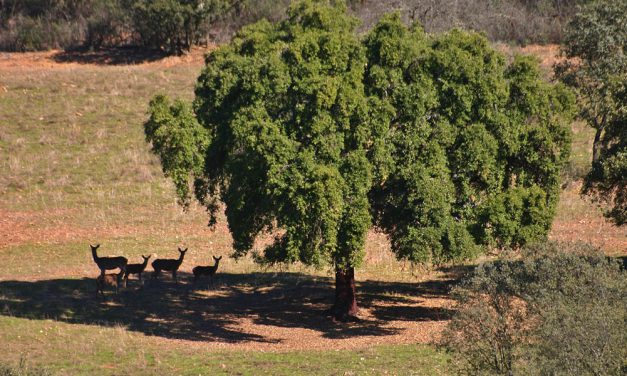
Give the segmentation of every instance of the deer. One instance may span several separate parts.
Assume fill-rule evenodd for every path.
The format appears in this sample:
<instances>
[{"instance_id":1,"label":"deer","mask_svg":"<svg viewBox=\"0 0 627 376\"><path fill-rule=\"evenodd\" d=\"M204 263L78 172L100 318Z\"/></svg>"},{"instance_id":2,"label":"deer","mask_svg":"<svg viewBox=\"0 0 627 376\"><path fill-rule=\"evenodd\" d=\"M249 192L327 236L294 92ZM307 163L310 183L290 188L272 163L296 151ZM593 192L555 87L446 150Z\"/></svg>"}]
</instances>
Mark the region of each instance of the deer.
<instances>
[{"instance_id":1,"label":"deer","mask_svg":"<svg viewBox=\"0 0 627 376\"><path fill-rule=\"evenodd\" d=\"M218 257L212 256L215 262L214 266L198 266L194 267L192 271L194 275L194 286L200 277L206 275L210 277L211 284L213 287L213 277L218 269L219 263L222 257L222 256Z\"/></svg>"},{"instance_id":2,"label":"deer","mask_svg":"<svg viewBox=\"0 0 627 376\"><path fill-rule=\"evenodd\" d=\"M142 274L144 271L151 256L147 256L141 255L143 259L143 263L133 264L127 264L126 269L124 277L125 281L128 281L128 278L130 274L137 274L141 283L142 279Z\"/></svg>"},{"instance_id":3,"label":"deer","mask_svg":"<svg viewBox=\"0 0 627 376\"><path fill-rule=\"evenodd\" d=\"M104 287L113 287L117 296L119 290L120 284L122 287L126 287L126 284L123 278L122 278L125 272L124 270L116 274L112 273L108 274L102 274L97 277L97 286L96 295L99 291L104 299L106 298L104 292Z\"/></svg>"},{"instance_id":4,"label":"deer","mask_svg":"<svg viewBox=\"0 0 627 376\"><path fill-rule=\"evenodd\" d=\"M184 249L178 248L180 254L178 259L156 259L152 262L152 266L154 271L151 278L156 279L162 270L172 272L172 277L178 285L177 272L179 268L183 261L187 248Z\"/></svg>"},{"instance_id":5,"label":"deer","mask_svg":"<svg viewBox=\"0 0 627 376\"><path fill-rule=\"evenodd\" d=\"M127 266L128 262L127 258L119 256L117 257L99 257L97 254L97 250L100 246L100 244L94 245L96 246L90 244L92 255L94 260L98 267L101 271L101 276L104 276L106 270L112 270L118 268L123 272L125 271Z\"/></svg>"}]
</instances>

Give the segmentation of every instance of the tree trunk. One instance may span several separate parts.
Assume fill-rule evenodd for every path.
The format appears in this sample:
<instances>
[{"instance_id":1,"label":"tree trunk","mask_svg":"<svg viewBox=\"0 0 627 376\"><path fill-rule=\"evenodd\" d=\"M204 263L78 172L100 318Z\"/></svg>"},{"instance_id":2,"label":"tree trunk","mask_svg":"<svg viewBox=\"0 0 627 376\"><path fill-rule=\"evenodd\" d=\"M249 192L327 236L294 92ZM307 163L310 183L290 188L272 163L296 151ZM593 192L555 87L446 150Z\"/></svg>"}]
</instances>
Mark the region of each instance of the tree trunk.
<instances>
[{"instance_id":1,"label":"tree trunk","mask_svg":"<svg viewBox=\"0 0 627 376\"><path fill-rule=\"evenodd\" d=\"M352 317L356 317L358 310L356 298L355 287L354 268L352 267L342 269L336 269L336 281L335 302L332 311L335 318L339 320L346 320Z\"/></svg>"},{"instance_id":2,"label":"tree trunk","mask_svg":"<svg viewBox=\"0 0 627 376\"><path fill-rule=\"evenodd\" d=\"M602 149L601 140L602 127L598 127L597 129L596 127L596 131L593 143L593 156L592 161L593 163L598 161L600 157L601 147Z\"/></svg>"}]
</instances>

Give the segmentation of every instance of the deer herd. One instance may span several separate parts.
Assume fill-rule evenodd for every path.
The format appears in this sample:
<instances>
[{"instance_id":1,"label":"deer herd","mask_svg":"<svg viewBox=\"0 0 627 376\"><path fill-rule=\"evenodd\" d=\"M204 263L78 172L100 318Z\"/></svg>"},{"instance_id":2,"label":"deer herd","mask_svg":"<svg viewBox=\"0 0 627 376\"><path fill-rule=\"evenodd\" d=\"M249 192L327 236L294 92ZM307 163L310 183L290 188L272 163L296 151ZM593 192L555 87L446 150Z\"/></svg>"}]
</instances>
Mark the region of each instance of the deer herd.
<instances>
[{"instance_id":1,"label":"deer herd","mask_svg":"<svg viewBox=\"0 0 627 376\"><path fill-rule=\"evenodd\" d=\"M150 256L141 256L144 262L135 264L129 264L127 258L119 256L115 257L99 257L97 253L100 244L94 245L90 245L93 259L100 270L100 274L97 278L97 290L104 298L104 288L109 287L113 288L117 294L119 287L126 287L129 275L133 274L138 276L139 281L142 282L142 274L146 269ZM178 248L179 256L177 259L155 259L151 264L153 268L152 279L157 279L162 271L171 272L173 280L178 284L177 272L182 263L188 248L182 249ZM212 287L213 285L213 278L218 268L219 263L222 257L213 257L215 264L207 266L197 266L193 268L194 279L193 282L195 286L198 282L199 278L203 276L209 276ZM111 273L107 274L106 271L118 269L121 271L117 274Z\"/></svg>"}]
</instances>

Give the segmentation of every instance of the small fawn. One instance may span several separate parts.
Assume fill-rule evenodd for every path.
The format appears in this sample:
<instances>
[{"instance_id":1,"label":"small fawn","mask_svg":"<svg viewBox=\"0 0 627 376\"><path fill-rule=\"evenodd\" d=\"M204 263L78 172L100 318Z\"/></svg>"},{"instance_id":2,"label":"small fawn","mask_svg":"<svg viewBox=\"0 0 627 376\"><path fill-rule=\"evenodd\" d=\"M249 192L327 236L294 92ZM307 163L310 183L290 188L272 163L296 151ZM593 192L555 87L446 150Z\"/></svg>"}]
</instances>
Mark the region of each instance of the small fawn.
<instances>
[{"instance_id":1,"label":"small fawn","mask_svg":"<svg viewBox=\"0 0 627 376\"><path fill-rule=\"evenodd\" d=\"M106 270L112 270L118 268L123 272L125 271L128 262L127 258L119 256L120 257L98 257L97 250L100 246L100 243L94 246L90 244L93 259L101 271L101 276L104 275Z\"/></svg>"},{"instance_id":2,"label":"small fawn","mask_svg":"<svg viewBox=\"0 0 627 376\"><path fill-rule=\"evenodd\" d=\"M104 299L105 298L104 289L106 287L113 287L115 291L115 294L118 294L119 286L126 287L126 283L122 278L125 272L121 271L120 273L116 274L110 273L112 274L102 274L97 277L97 286L96 295L99 291Z\"/></svg>"},{"instance_id":3,"label":"small fawn","mask_svg":"<svg viewBox=\"0 0 627 376\"><path fill-rule=\"evenodd\" d=\"M183 261L187 248L184 249L178 248L180 254L178 259L156 259L152 262L152 266L154 271L151 278L157 278L162 270L172 272L172 277L176 283L178 283L177 276L177 272L179 268Z\"/></svg>"},{"instance_id":4,"label":"small fawn","mask_svg":"<svg viewBox=\"0 0 627 376\"><path fill-rule=\"evenodd\" d=\"M140 282L142 281L142 274L144 271L147 265L148 261L151 256L142 256L144 255L140 256L143 258L143 263L137 264L127 264L126 269L126 271L124 277L125 281L128 281L128 278L130 274L137 274Z\"/></svg>"},{"instance_id":5,"label":"small fawn","mask_svg":"<svg viewBox=\"0 0 627 376\"><path fill-rule=\"evenodd\" d=\"M210 278L211 284L213 287L213 277L218 269L219 263L222 257L222 256L218 257L212 256L215 262L214 266L198 266L194 267L192 271L194 275L194 284L196 284L200 276L208 275Z\"/></svg>"}]
</instances>

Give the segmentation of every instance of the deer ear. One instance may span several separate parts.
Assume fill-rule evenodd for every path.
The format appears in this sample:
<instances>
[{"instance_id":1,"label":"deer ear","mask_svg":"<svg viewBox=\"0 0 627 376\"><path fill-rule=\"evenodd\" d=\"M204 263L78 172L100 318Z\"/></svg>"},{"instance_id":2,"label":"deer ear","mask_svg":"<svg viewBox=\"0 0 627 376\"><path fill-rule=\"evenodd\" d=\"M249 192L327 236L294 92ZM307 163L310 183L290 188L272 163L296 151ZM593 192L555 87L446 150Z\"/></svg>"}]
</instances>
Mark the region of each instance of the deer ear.
<instances>
[{"instance_id":1,"label":"deer ear","mask_svg":"<svg viewBox=\"0 0 627 376\"><path fill-rule=\"evenodd\" d=\"M183 252L187 252L188 248L185 248Z\"/></svg>"}]
</instances>

